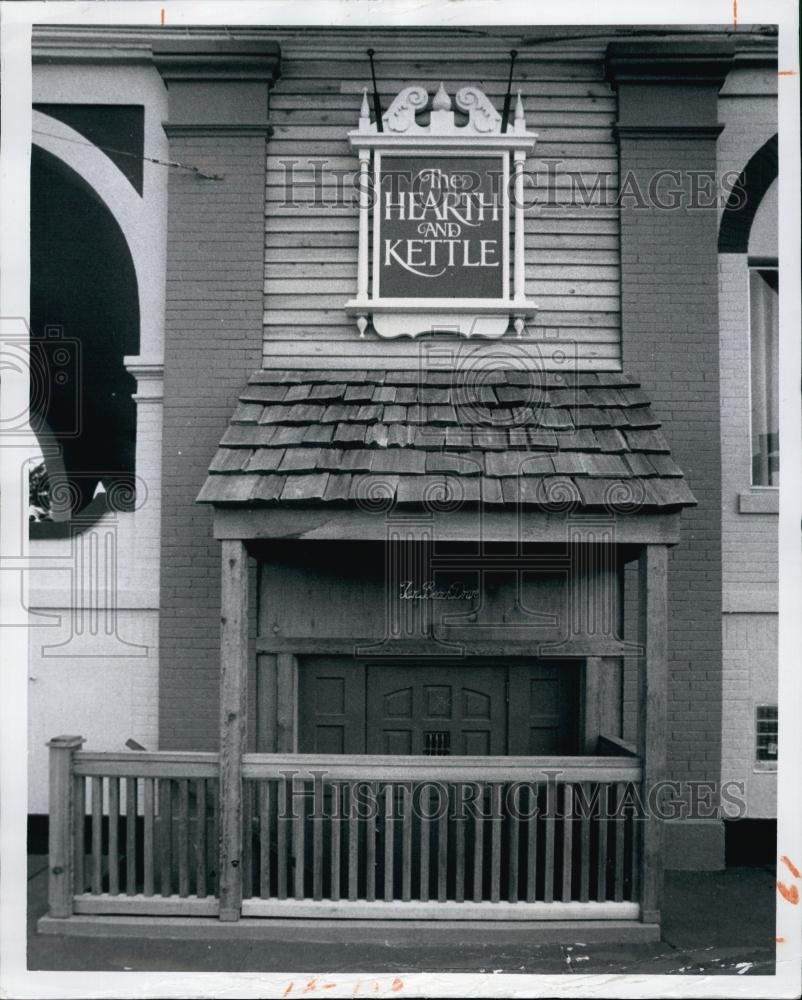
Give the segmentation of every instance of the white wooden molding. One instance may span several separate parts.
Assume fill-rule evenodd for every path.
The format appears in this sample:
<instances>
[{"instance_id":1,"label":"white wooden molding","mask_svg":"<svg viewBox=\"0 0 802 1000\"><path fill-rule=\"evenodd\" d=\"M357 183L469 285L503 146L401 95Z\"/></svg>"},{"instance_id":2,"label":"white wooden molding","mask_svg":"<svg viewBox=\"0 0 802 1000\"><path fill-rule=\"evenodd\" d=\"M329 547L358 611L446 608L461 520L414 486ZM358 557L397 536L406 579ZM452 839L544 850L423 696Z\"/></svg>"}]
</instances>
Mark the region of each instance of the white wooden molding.
<instances>
[{"instance_id":1,"label":"white wooden molding","mask_svg":"<svg viewBox=\"0 0 802 1000\"><path fill-rule=\"evenodd\" d=\"M349 133L349 142L360 158L357 296L346 303L346 310L355 317L360 337L364 337L370 322L376 334L389 339L444 331L466 337L499 338L513 325L518 337L523 336L527 320L535 313L536 304L526 299L524 261L524 173L526 157L534 148L537 136L527 130L520 91L508 130L502 133L502 117L485 94L475 86L461 87L454 99L457 109L467 116L467 123L458 123L450 98L442 83L430 101L426 88L413 84L398 93L382 117L382 131L371 121L367 91L363 90L358 127ZM429 157L435 162L445 157L494 158L498 166L488 163L491 173L497 172L500 189L491 211L501 211L500 254L500 295L470 298L456 293L452 296L382 295L380 286L382 237L381 192L382 170L393 167L392 157ZM510 216L514 210L515 225L512 296L510 292ZM429 106L429 122L421 125L417 117ZM514 166L514 199L510 198L511 162ZM458 252L453 245L448 247L450 256ZM474 228L479 222L464 222ZM428 242L457 242L445 239ZM371 193L373 208L371 228Z\"/></svg>"}]
</instances>

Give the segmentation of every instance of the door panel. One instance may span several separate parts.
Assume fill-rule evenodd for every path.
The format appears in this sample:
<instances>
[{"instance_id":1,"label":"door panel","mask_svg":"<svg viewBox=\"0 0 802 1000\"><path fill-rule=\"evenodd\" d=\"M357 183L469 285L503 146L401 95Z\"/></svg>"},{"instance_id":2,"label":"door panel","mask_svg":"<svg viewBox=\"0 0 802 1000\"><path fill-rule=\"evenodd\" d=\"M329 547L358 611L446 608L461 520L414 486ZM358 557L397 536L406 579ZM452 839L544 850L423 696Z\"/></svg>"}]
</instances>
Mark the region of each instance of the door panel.
<instances>
[{"instance_id":1,"label":"door panel","mask_svg":"<svg viewBox=\"0 0 802 1000\"><path fill-rule=\"evenodd\" d=\"M511 665L510 670L510 755L539 755L574 754L579 752L579 664L570 662L546 663L533 662Z\"/></svg>"},{"instance_id":2,"label":"door panel","mask_svg":"<svg viewBox=\"0 0 802 1000\"><path fill-rule=\"evenodd\" d=\"M489 665L453 665L423 666L412 664L370 665L367 669L367 753L382 754L503 755L506 751L506 668Z\"/></svg>"},{"instance_id":3,"label":"door panel","mask_svg":"<svg viewBox=\"0 0 802 1000\"><path fill-rule=\"evenodd\" d=\"M364 666L344 657L312 657L301 660L299 667L299 752L327 754L351 753L360 754L365 752L365 675Z\"/></svg>"}]
</instances>

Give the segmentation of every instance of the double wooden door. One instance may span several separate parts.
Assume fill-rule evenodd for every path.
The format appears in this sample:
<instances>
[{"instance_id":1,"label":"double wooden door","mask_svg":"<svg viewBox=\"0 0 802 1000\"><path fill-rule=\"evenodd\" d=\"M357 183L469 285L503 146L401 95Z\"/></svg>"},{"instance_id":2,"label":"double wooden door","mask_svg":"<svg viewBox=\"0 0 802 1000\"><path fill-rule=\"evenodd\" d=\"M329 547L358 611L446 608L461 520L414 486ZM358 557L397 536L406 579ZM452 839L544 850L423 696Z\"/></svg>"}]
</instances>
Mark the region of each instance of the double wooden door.
<instances>
[{"instance_id":1,"label":"double wooden door","mask_svg":"<svg viewBox=\"0 0 802 1000\"><path fill-rule=\"evenodd\" d=\"M578 752L580 663L521 660L426 663L417 662L371 663L344 657L311 657L302 659L299 667L298 748L301 753L405 754L422 755L475 755L479 756L572 754Z\"/></svg>"}]
</instances>

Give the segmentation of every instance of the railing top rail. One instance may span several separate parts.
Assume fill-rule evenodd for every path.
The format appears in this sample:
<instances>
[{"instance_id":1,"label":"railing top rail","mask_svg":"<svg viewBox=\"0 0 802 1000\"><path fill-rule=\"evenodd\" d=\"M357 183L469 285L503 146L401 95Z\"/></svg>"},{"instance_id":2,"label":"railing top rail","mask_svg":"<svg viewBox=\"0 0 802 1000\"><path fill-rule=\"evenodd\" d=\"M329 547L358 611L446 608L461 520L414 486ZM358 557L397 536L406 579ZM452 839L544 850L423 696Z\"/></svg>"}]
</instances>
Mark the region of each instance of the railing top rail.
<instances>
[{"instance_id":1,"label":"railing top rail","mask_svg":"<svg viewBox=\"0 0 802 1000\"><path fill-rule=\"evenodd\" d=\"M219 756L216 752L145 751L107 752L93 751L80 751L73 754L73 772L78 775L99 776L154 777L217 777L219 773Z\"/></svg>"},{"instance_id":2,"label":"railing top rail","mask_svg":"<svg viewBox=\"0 0 802 1000\"><path fill-rule=\"evenodd\" d=\"M243 758L243 777L261 779L296 776L310 780L319 772L328 780L379 780L403 782L428 780L489 782L540 781L639 781L642 774L640 760L624 757L613 758L600 756L503 757L456 756L450 757L393 755L389 756L292 754L246 754Z\"/></svg>"}]
</instances>

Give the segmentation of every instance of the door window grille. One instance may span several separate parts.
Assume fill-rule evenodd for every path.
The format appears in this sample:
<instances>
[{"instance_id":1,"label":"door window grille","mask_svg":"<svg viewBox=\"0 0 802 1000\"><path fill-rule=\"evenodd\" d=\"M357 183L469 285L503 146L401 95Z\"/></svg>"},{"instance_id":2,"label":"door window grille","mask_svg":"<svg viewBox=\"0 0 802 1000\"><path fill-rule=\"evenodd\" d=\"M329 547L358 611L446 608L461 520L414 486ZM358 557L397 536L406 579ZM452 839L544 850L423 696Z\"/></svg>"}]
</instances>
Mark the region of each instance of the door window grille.
<instances>
[{"instance_id":1,"label":"door window grille","mask_svg":"<svg viewBox=\"0 0 802 1000\"><path fill-rule=\"evenodd\" d=\"M756 761L761 762L776 762L778 758L778 711L777 706L764 706L757 706L756 721Z\"/></svg>"},{"instance_id":2,"label":"door window grille","mask_svg":"<svg viewBox=\"0 0 802 1000\"><path fill-rule=\"evenodd\" d=\"M424 755L439 756L446 756L450 755L450 732L446 731L428 731L424 733L424 747L423 751Z\"/></svg>"}]
</instances>

